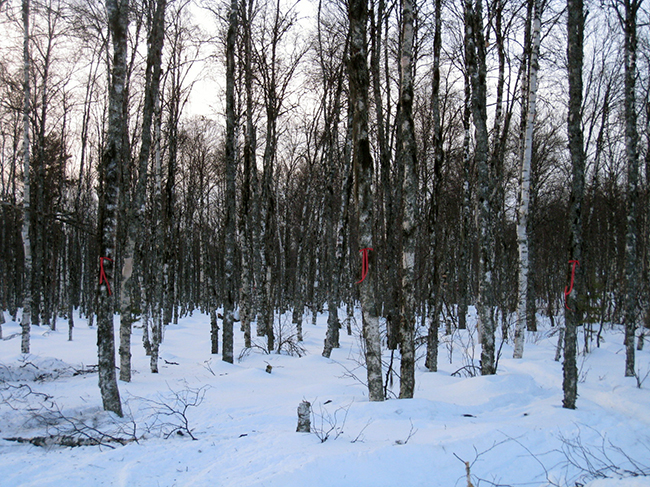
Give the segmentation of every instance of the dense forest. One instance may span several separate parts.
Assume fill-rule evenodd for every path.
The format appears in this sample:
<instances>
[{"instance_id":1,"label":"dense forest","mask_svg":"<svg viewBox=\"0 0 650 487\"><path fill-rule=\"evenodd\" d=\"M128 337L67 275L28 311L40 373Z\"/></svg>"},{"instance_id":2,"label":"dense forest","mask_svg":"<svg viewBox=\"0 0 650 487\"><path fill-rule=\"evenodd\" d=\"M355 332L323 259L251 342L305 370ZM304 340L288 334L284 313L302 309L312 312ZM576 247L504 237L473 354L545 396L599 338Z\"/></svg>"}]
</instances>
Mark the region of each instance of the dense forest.
<instances>
[{"instance_id":1,"label":"dense forest","mask_svg":"<svg viewBox=\"0 0 650 487\"><path fill-rule=\"evenodd\" d=\"M325 310L363 308L361 331L330 312L323 356L339 346L339 332L363 335L370 400L384 400L391 368L400 379L399 397L413 397L415 361L424 357L427 370L436 371L439 334L468 326L468 308L478 310L481 357L472 373L496 374L501 341L513 341L517 357L524 355L524 336L536 332L536 317L546 315L559 330L559 343L564 351L565 408L576 407L576 346L597 347L605 324L624 324L626 355L619 374L635 375L635 348L641 348L650 323L650 46L648 5L639 0L582 1L522 0L349 0L345 1L195 0L3 0L0 5L0 308L23 324L22 353L29 353L30 326L68 327L70 341L74 338L73 309L87 317L98 333L100 384L105 408L121 414L115 364L117 349L120 381L130 381L132 325L144 326L144 344L156 373L163 330L197 309L212 316L200 347L235 361L234 326L242 330L245 349L298 354L305 320ZM390 364L382 363L382 350L394 351ZM114 314L120 315L119 336L114 338ZM277 318L292 311L292 324Z\"/></svg>"}]
</instances>

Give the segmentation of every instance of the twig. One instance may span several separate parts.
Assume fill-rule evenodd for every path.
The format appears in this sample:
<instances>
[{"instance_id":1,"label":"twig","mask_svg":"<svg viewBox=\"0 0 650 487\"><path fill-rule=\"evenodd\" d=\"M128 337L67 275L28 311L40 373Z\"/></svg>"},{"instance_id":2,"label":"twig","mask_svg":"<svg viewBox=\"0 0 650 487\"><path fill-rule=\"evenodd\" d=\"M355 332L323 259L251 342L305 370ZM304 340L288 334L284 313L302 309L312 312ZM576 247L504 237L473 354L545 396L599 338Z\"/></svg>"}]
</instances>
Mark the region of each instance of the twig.
<instances>
[{"instance_id":1,"label":"twig","mask_svg":"<svg viewBox=\"0 0 650 487\"><path fill-rule=\"evenodd\" d=\"M400 440L396 440L394 444L401 445L406 445L411 438L416 434L418 430L414 428L413 422L412 422L411 418L409 418L410 424L410 428L409 433L405 441Z\"/></svg>"},{"instance_id":2,"label":"twig","mask_svg":"<svg viewBox=\"0 0 650 487\"><path fill-rule=\"evenodd\" d=\"M357 436L351 442L351 443L355 443L358 441L364 442L363 441L361 438L363 433L366 429L373 421L373 420L374 419L370 418L365 425L361 430Z\"/></svg>"}]
</instances>

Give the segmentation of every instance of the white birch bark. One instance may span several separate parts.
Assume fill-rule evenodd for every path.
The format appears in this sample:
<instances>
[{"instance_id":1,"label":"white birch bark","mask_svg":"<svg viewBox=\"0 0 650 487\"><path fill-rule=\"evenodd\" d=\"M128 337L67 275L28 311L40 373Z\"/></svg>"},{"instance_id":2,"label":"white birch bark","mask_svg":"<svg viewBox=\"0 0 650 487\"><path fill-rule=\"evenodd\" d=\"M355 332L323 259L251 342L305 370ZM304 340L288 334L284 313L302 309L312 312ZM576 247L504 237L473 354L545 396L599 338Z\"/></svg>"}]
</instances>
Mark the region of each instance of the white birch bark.
<instances>
[{"instance_id":1,"label":"white birch bark","mask_svg":"<svg viewBox=\"0 0 650 487\"><path fill-rule=\"evenodd\" d=\"M235 55L238 21L238 0L232 0L230 9L226 48L227 67L226 74L226 143L225 151L226 165L226 201L225 244L226 248L225 263L225 275L226 279L225 288L223 331L223 347L222 360L233 364L233 354L234 340L233 336L235 297L236 292L234 282L236 234L236 188L235 183L237 167L236 152L235 79Z\"/></svg>"},{"instance_id":2,"label":"white birch bark","mask_svg":"<svg viewBox=\"0 0 650 487\"><path fill-rule=\"evenodd\" d=\"M127 126L124 109L125 97L128 89L126 85L127 71L127 42L129 22L129 0L107 0L106 9L108 24L113 46L107 134L100 167L100 187L98 221L98 241L101 270L97 309L97 334L99 383L104 409L122 416L122 410L115 370L115 343L113 319L115 308L115 297L109 286L116 287L115 274L117 222L118 218L117 212L119 197L119 175L124 165L125 151L124 143Z\"/></svg>"},{"instance_id":3,"label":"white birch bark","mask_svg":"<svg viewBox=\"0 0 650 487\"><path fill-rule=\"evenodd\" d=\"M520 190L520 199L518 211L517 233L519 257L518 307L513 358L522 358L524 349L526 322L528 287L529 253L528 244L528 222L530 195L530 183L533 137L533 130L536 112L538 57L540 46L541 14L539 0L535 0L532 38L531 61L528 94L528 110L527 115L523 158L521 167Z\"/></svg>"},{"instance_id":4,"label":"white birch bark","mask_svg":"<svg viewBox=\"0 0 650 487\"><path fill-rule=\"evenodd\" d=\"M131 382L131 343L132 325L134 317L132 307L132 296L137 286L131 282L134 267L141 264L142 259L136 259L135 254L139 251L136 242L143 233L144 225L145 201L148 177L148 166L151 150L153 116L159 97L162 49L164 40L164 29L166 0L157 0L153 13L152 27L148 37L148 48L145 78L145 98L144 102L140 151L138 158L138 171L135 196L127 218L128 231L127 242L123 251L123 261L121 285L120 336L119 354L120 358L120 381Z\"/></svg>"},{"instance_id":5,"label":"white birch bark","mask_svg":"<svg viewBox=\"0 0 650 487\"><path fill-rule=\"evenodd\" d=\"M253 79L251 25L253 13L253 2L243 1L240 12L241 15L244 41L244 78L246 105L246 121L244 137L243 158L243 182L241 204L243 237L242 242L242 281L240 297L240 312L241 326L244 333L244 346L249 349L252 345L251 336L251 321L255 319L257 307L255 300L255 262L258 254L254 250L254 236L257 232L255 224L258 206L256 205L257 183L255 160L256 134L253 109Z\"/></svg>"},{"instance_id":6,"label":"white birch bark","mask_svg":"<svg viewBox=\"0 0 650 487\"><path fill-rule=\"evenodd\" d=\"M23 192L23 206L24 214L23 219L22 236L24 252L24 286L23 311L21 321L22 334L21 345L21 353L30 353L30 336L32 297L31 288L32 260L30 234L31 208L30 179L30 128L29 124L30 110L30 82L29 78L30 66L29 39L30 0L22 0L22 13L24 33L23 67L24 71L24 96L23 119L23 175L24 181Z\"/></svg>"},{"instance_id":7,"label":"white birch bark","mask_svg":"<svg viewBox=\"0 0 650 487\"><path fill-rule=\"evenodd\" d=\"M400 346L401 356L400 379L400 398L413 398L415 383L415 348L414 344L415 326L415 239L418 186L416 168L416 149L414 127L412 112L413 100L413 54L415 7L413 0L402 0L403 27L402 31L400 100L401 110L398 119L398 159L404 175L402 191L403 199L402 238L403 243L402 256L402 295L400 329Z\"/></svg>"},{"instance_id":8,"label":"white birch bark","mask_svg":"<svg viewBox=\"0 0 650 487\"><path fill-rule=\"evenodd\" d=\"M442 0L434 0L434 21L435 27L433 49L433 76L431 100L432 130L433 134L432 141L434 155L433 188L430 202L429 219L429 230L430 240L433 251L433 257L429 295L429 324L427 338L427 348L425 366L431 372L437 371L438 361L438 347L439 343L438 334L440 312L442 305L441 265L442 253L442 230L439 225L442 181L443 145L440 110L440 57L442 41ZM459 281L461 276L463 271L459 271ZM461 287L460 295L465 294Z\"/></svg>"},{"instance_id":9,"label":"white birch bark","mask_svg":"<svg viewBox=\"0 0 650 487\"><path fill-rule=\"evenodd\" d=\"M465 0L465 27L468 31L465 38L469 44L466 49L466 60L471 86L472 113L475 129L475 159L478 176L478 212L477 217L480 249L479 270L479 292L477 306L479 321L478 329L481 346L481 367L482 375L490 375L495 373L495 328L494 305L494 287L493 276L495 251L494 224L494 202L496 190L493 171L489 163L489 145L487 125L486 47L484 33L482 7L482 0Z\"/></svg>"},{"instance_id":10,"label":"white birch bark","mask_svg":"<svg viewBox=\"0 0 650 487\"><path fill-rule=\"evenodd\" d=\"M156 229L154 234L156 239L152 249L155 254L154 262L159 262L163 254L162 248L164 240L164 233L162 217L162 153L162 141L161 137L162 127L162 110L159 96L156 100L155 150L154 148L154 189L155 223ZM153 295L150 300L152 308L151 313L150 358L150 369L152 373L158 373L158 368L159 350L161 341L162 313L161 309L163 305L162 294L162 284L158 278L154 287Z\"/></svg>"},{"instance_id":11,"label":"white birch bark","mask_svg":"<svg viewBox=\"0 0 650 487\"><path fill-rule=\"evenodd\" d=\"M639 165L638 139L635 88L637 47L637 12L643 0L627 0L624 2L625 16L623 23L625 34L624 52L625 74L625 120L627 171L628 178L627 189L627 221L625 255L626 294L625 301L625 346L626 350L625 377L635 377L635 336L638 318L637 307L637 300L639 272L638 268L640 262L638 248L639 244L638 233Z\"/></svg>"},{"instance_id":12,"label":"white birch bark","mask_svg":"<svg viewBox=\"0 0 650 487\"><path fill-rule=\"evenodd\" d=\"M569 260L581 261L582 256L583 237L582 208L585 179L585 164L583 135L581 119L582 99L583 46L584 42L584 0L567 0L567 65L569 88L569 101L567 125L568 139L572 165L572 183L569 213L570 234L569 249ZM577 267L573 276L570 263L567 276L573 281L573 290L566 298L564 341L563 386L563 408L576 409L578 373L577 364L577 327L582 321L582 306L578 298L582 292L582 283L580 267Z\"/></svg>"},{"instance_id":13,"label":"white birch bark","mask_svg":"<svg viewBox=\"0 0 650 487\"><path fill-rule=\"evenodd\" d=\"M350 102L353 114L352 127L353 162L355 181L355 200L359 223L359 248L373 248L373 193L372 189L374 164L370 148L368 125L368 100L369 78L367 62L367 31L368 9L367 0L350 0L348 4L348 12L350 35L350 57L349 64ZM377 272L375 252L369 252L369 272L365 280L359 284L363 326L363 337L365 341L368 388L370 401L384 401L381 354L381 337L373 287Z\"/></svg>"}]
</instances>

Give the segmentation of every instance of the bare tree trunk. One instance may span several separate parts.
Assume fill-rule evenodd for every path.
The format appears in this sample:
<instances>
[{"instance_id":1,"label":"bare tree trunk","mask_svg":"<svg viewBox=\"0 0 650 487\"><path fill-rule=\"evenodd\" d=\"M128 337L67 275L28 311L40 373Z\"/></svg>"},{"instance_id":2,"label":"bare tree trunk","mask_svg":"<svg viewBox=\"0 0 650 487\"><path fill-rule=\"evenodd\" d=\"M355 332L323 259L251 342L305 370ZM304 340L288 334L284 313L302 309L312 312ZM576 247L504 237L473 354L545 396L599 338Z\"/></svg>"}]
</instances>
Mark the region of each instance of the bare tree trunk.
<instances>
[{"instance_id":1,"label":"bare tree trunk","mask_svg":"<svg viewBox=\"0 0 650 487\"><path fill-rule=\"evenodd\" d=\"M256 217L258 209L257 200L257 170L255 162L256 134L253 117L253 82L251 26L253 11L253 1L243 2L241 9L244 41L244 80L246 96L246 126L244 136L243 159L243 183L241 204L242 247L243 262L242 269L242 288L240 298L240 313L241 327L244 334L244 346L248 348L252 347L251 334L251 320L255 318L256 311L255 302L255 267L254 263L257 259L257 253L253 250L254 235L256 231Z\"/></svg>"},{"instance_id":2,"label":"bare tree trunk","mask_svg":"<svg viewBox=\"0 0 650 487\"><path fill-rule=\"evenodd\" d=\"M274 174L278 138L277 129L277 122L282 106L284 91L281 85L285 82L282 78L278 62L278 48L282 37L288 30L290 23L280 11L281 3L277 1L275 5L273 24L271 28L272 34L270 41L270 53L266 53L270 59L261 59L264 83L264 101L266 113L266 138L263 158L262 195L262 219L261 226L263 230L263 259L261 273L261 302L257 333L267 337L267 349L270 353L275 348L274 323L274 310L275 302L273 294L276 285L273 270L276 266L274 249L276 236L275 220L276 208Z\"/></svg>"},{"instance_id":3,"label":"bare tree trunk","mask_svg":"<svg viewBox=\"0 0 650 487\"><path fill-rule=\"evenodd\" d=\"M393 183L389 136L390 138L390 110L385 110L382 92L381 52L388 42L384 40L382 24L387 17L384 0L378 0L375 12L370 17L370 71L375 110L377 142L378 147L381 188L377 193L378 202L376 206L379 211L376 217L380 230L377 244L383 248L382 268L384 284L381 299L383 306L383 314L386 320L388 349L393 350L397 349L400 337L400 314L398 309L401 290L399 283L399 272L400 262L399 247L400 243L398 218L399 212L397 197L402 190L394 187Z\"/></svg>"},{"instance_id":4,"label":"bare tree trunk","mask_svg":"<svg viewBox=\"0 0 650 487\"><path fill-rule=\"evenodd\" d=\"M160 262L164 252L161 248L166 237L162 215L163 211L162 178L162 156L161 152L162 138L162 111L160 98L156 98L157 104L155 108L155 131L154 176L155 180L153 202L153 219L155 223L154 235L156 240L152 245L150 251L153 255L152 262ZM156 279L155 284L151 285L148 302L151 307L151 330L149 351L150 355L150 369L152 373L158 373L158 359L162 332L161 328L163 299L163 280Z\"/></svg>"},{"instance_id":5,"label":"bare tree trunk","mask_svg":"<svg viewBox=\"0 0 650 487\"><path fill-rule=\"evenodd\" d=\"M529 250L528 221L530 196L530 184L533 137L533 130L536 112L538 57L540 46L541 14L540 0L535 0L534 17L528 93L527 113L523 159L521 165L520 188L517 228L519 259L519 267L518 306L513 358L523 358L528 306L527 300L528 292Z\"/></svg>"},{"instance_id":6,"label":"bare tree trunk","mask_svg":"<svg viewBox=\"0 0 650 487\"><path fill-rule=\"evenodd\" d=\"M24 252L24 278L23 287L24 291L23 310L21 321L22 334L21 343L21 353L30 353L30 336L32 301L32 257L30 235L31 210L30 175L30 66L29 33L30 0L22 0L22 15L24 34L23 59L24 89L23 122L23 163L24 167L23 178L24 183L23 190L23 219L22 236Z\"/></svg>"},{"instance_id":7,"label":"bare tree trunk","mask_svg":"<svg viewBox=\"0 0 650 487\"><path fill-rule=\"evenodd\" d=\"M159 95L161 71L162 50L164 41L164 29L166 0L157 0L153 15L151 29L148 40L147 63L145 77L145 94L142 124L141 145L138 160L138 172L135 195L127 218L128 230L127 243L123 252L123 261L121 286L120 335L120 381L131 382L131 344L132 324L134 316L133 309L133 295L137 287L130 282L136 261L136 242L144 230L145 201L148 177L148 166L151 150L153 116ZM142 265L142 254L140 256L138 265Z\"/></svg>"},{"instance_id":8,"label":"bare tree trunk","mask_svg":"<svg viewBox=\"0 0 650 487\"><path fill-rule=\"evenodd\" d=\"M211 354L219 354L219 328L218 324L216 307L213 305L210 310L211 339Z\"/></svg>"},{"instance_id":9,"label":"bare tree trunk","mask_svg":"<svg viewBox=\"0 0 650 487\"><path fill-rule=\"evenodd\" d=\"M359 243L361 249L373 248L373 195L372 190L374 166L370 148L368 129L368 97L369 79L367 61L366 37L368 16L367 0L349 0L348 5L348 12L350 35L350 54L349 65L350 103L353 108L353 124L352 128L353 160L355 179L355 200L359 222ZM381 341L379 323L374 296L374 284L376 272L374 251L365 250L369 253L368 272L366 278L360 285L360 295L363 325L363 336L366 346L366 361L369 396L370 401L384 401L381 354Z\"/></svg>"},{"instance_id":10,"label":"bare tree trunk","mask_svg":"<svg viewBox=\"0 0 650 487\"><path fill-rule=\"evenodd\" d=\"M226 181L225 251L225 290L223 332L223 347L222 360L233 364L234 344L233 336L235 297L236 292L234 283L236 232L236 192L235 181L237 168L236 145L235 82L235 55L238 21L238 0L232 0L229 15L229 22L226 45L226 145L225 149Z\"/></svg>"},{"instance_id":11,"label":"bare tree trunk","mask_svg":"<svg viewBox=\"0 0 650 487\"><path fill-rule=\"evenodd\" d=\"M351 266L345 264L350 262L350 245L351 233L347 230L354 225L356 208L352 203L352 194L354 182L354 173L352 163L352 143L353 107L348 103L347 118L347 125L343 155L343 168L342 172L343 176L341 192L342 193L339 226L337 232L337 252L339 259L339 271L341 272L342 282L345 282L346 320L347 324L346 329L348 336L352 336L352 329L351 322L353 318L354 311L352 287L354 285L352 277Z\"/></svg>"},{"instance_id":12,"label":"bare tree trunk","mask_svg":"<svg viewBox=\"0 0 650 487\"><path fill-rule=\"evenodd\" d=\"M637 12L643 0L624 0L624 31L625 35L624 50L625 74L625 92L624 97L627 170L627 225L625 255L626 294L625 301L625 346L626 350L625 377L631 377L635 375L635 335L639 315L637 306L638 296L639 266L638 211L639 189L639 164L638 139L635 89L637 46Z\"/></svg>"},{"instance_id":13,"label":"bare tree trunk","mask_svg":"<svg viewBox=\"0 0 650 487\"><path fill-rule=\"evenodd\" d=\"M532 220L536 206L538 187L538 178L533 178L532 157L531 159L531 182L532 192L530 193L529 210L526 233L528 237L528 259L529 263L528 270L526 304L527 308L526 319L527 331L536 332L537 328L536 314L537 310L536 300L535 271L534 259L536 242L533 238L533 224ZM531 33L536 0L527 0L527 10L524 37L524 49L520 69L520 76L526 80L530 80L530 61L533 41ZM525 150L525 139L528 114L528 100L529 82L521 82L521 102L522 106L520 128L520 148L522 161Z\"/></svg>"},{"instance_id":14,"label":"bare tree trunk","mask_svg":"<svg viewBox=\"0 0 650 487\"><path fill-rule=\"evenodd\" d=\"M338 146L341 103L344 84L344 64L342 61L336 68L335 74L339 79L328 79L327 73L323 75L322 84L323 94L322 101L325 115L324 140L323 156L327 170L326 215L326 260L327 270L325 278L327 290L328 326L322 356L329 358L331 354L332 349L340 347L339 338L341 325L338 316L338 308L340 301L340 287L339 258L337 250L337 235L340 218L337 187L340 187L339 177L340 167ZM318 27L319 53L320 62L325 72L328 54L324 52L319 9L319 23ZM303 315L301 306L300 315ZM344 52L347 52L347 45Z\"/></svg>"},{"instance_id":15,"label":"bare tree trunk","mask_svg":"<svg viewBox=\"0 0 650 487\"><path fill-rule=\"evenodd\" d=\"M336 160L332 153L334 149L335 138L331 136L331 127L325 131L330 133L328 140L328 145L325 149L330 154L327 156L328 172L327 184L329 189L326 195L327 202L326 229L326 256L328 269L326 276L328 314L327 331L322 356L329 358L333 348L339 348L339 337L340 323L338 317L338 277L336 271L337 266L336 247L336 231L338 216L334 190L337 181L336 174ZM332 119L326 121L326 126L335 123ZM333 110L338 111L338 106Z\"/></svg>"},{"instance_id":16,"label":"bare tree trunk","mask_svg":"<svg viewBox=\"0 0 650 487\"><path fill-rule=\"evenodd\" d=\"M471 143L470 123L471 117L471 84L469 71L466 67L464 75L463 137L463 201L461 211L461 243L459 265L459 294L458 313L459 329L467 329L468 298L472 293L473 272L471 263L472 257L472 247L471 242L475 233L472 221L472 192L471 183L474 178L474 169L470 147ZM465 52L467 58L467 52L470 46L468 29L465 29Z\"/></svg>"},{"instance_id":17,"label":"bare tree trunk","mask_svg":"<svg viewBox=\"0 0 650 487\"><path fill-rule=\"evenodd\" d=\"M162 325L162 311L160 305L155 302L152 314L151 329L150 367L151 373L159 373L158 365L160 344L161 343Z\"/></svg>"},{"instance_id":18,"label":"bare tree trunk","mask_svg":"<svg viewBox=\"0 0 650 487\"><path fill-rule=\"evenodd\" d=\"M495 359L494 274L494 207L494 177L489 164L489 144L487 126L486 89L486 52L482 16L482 0L476 0L474 5L472 0L465 0L465 25L470 31L468 36L467 63L472 90L472 112L476 135L475 159L478 172L478 217L480 254L479 269L479 295L477 305L479 320L481 346L481 370L483 375L495 374Z\"/></svg>"},{"instance_id":19,"label":"bare tree trunk","mask_svg":"<svg viewBox=\"0 0 650 487\"><path fill-rule=\"evenodd\" d=\"M124 117L124 99L126 92L126 61L129 18L129 0L107 0L106 5L109 29L113 42L113 60L111 81L109 91L109 114L107 139L100 167L100 197L98 222L99 232L99 253L101 261L100 285L98 293L97 320L99 384L105 409L122 416L122 411L115 370L115 344L113 324L114 300L110 286L115 283L114 267L116 238L120 172L124 164L125 151L123 146L125 139L124 134L128 125Z\"/></svg>"},{"instance_id":20,"label":"bare tree trunk","mask_svg":"<svg viewBox=\"0 0 650 487\"><path fill-rule=\"evenodd\" d=\"M647 210L646 217L646 228L645 232L646 244L646 262L650 263L650 171L650 78L648 78L648 87L646 90L645 110L646 124L646 143L645 166L645 178L646 182L645 201ZM645 339L649 332L650 328L650 302L647 301L650 299L650 286L648 277L649 271L646 266L646 304L645 323L638 338L637 349L639 351L643 350Z\"/></svg>"},{"instance_id":21,"label":"bare tree trunk","mask_svg":"<svg viewBox=\"0 0 650 487\"><path fill-rule=\"evenodd\" d=\"M434 174L433 189L430 204L429 227L433 256L430 289L429 324L427 340L427 352L425 364L428 370L433 372L437 371L439 317L442 306L441 264L442 256L441 248L442 238L442 227L439 222L440 214L440 205L442 181L443 147L440 108L440 58L442 39L441 33L442 29L442 19L441 14L442 0L435 0L435 21L433 64L432 103L434 167ZM459 291L464 295L466 291Z\"/></svg>"},{"instance_id":22,"label":"bare tree trunk","mask_svg":"<svg viewBox=\"0 0 650 487\"><path fill-rule=\"evenodd\" d=\"M584 191L585 165L581 114L582 104L582 78L584 23L583 0L567 0L567 13L568 42L567 51L569 92L568 129L569 148L572 164L572 183L569 212L570 222L570 237L569 254L570 260L580 261L582 257L582 203ZM573 288L566 298L563 376L563 408L576 409L578 375L576 357L576 329L582 318L582 304L578 298L581 292L580 266L576 265L574 274L574 263L569 263L569 273Z\"/></svg>"},{"instance_id":23,"label":"bare tree trunk","mask_svg":"<svg viewBox=\"0 0 650 487\"><path fill-rule=\"evenodd\" d=\"M418 212L417 198L418 194L417 163L415 132L412 112L413 108L413 82L414 68L413 53L415 14L415 2L411 0L402 0L402 36L401 57L400 108L397 125L397 157L399 168L403 172L402 263L402 294L400 328L400 350L401 354L400 377L400 398L413 398L415 383L415 348L414 344L415 326L415 276L416 216Z\"/></svg>"}]
</instances>

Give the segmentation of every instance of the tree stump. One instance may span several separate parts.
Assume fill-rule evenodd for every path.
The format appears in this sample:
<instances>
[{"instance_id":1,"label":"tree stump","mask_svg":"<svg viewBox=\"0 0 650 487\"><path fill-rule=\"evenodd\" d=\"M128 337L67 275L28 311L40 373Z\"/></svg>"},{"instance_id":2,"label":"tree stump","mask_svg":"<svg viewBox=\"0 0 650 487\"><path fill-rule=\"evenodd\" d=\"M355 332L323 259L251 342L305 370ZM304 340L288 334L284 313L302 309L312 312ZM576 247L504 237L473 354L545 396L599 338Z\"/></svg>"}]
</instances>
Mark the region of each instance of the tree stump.
<instances>
[{"instance_id":1,"label":"tree stump","mask_svg":"<svg viewBox=\"0 0 650 487\"><path fill-rule=\"evenodd\" d=\"M309 433L311 425L310 419L311 413L311 404L306 401L302 401L297 409L298 419L297 432L305 432Z\"/></svg>"}]
</instances>

